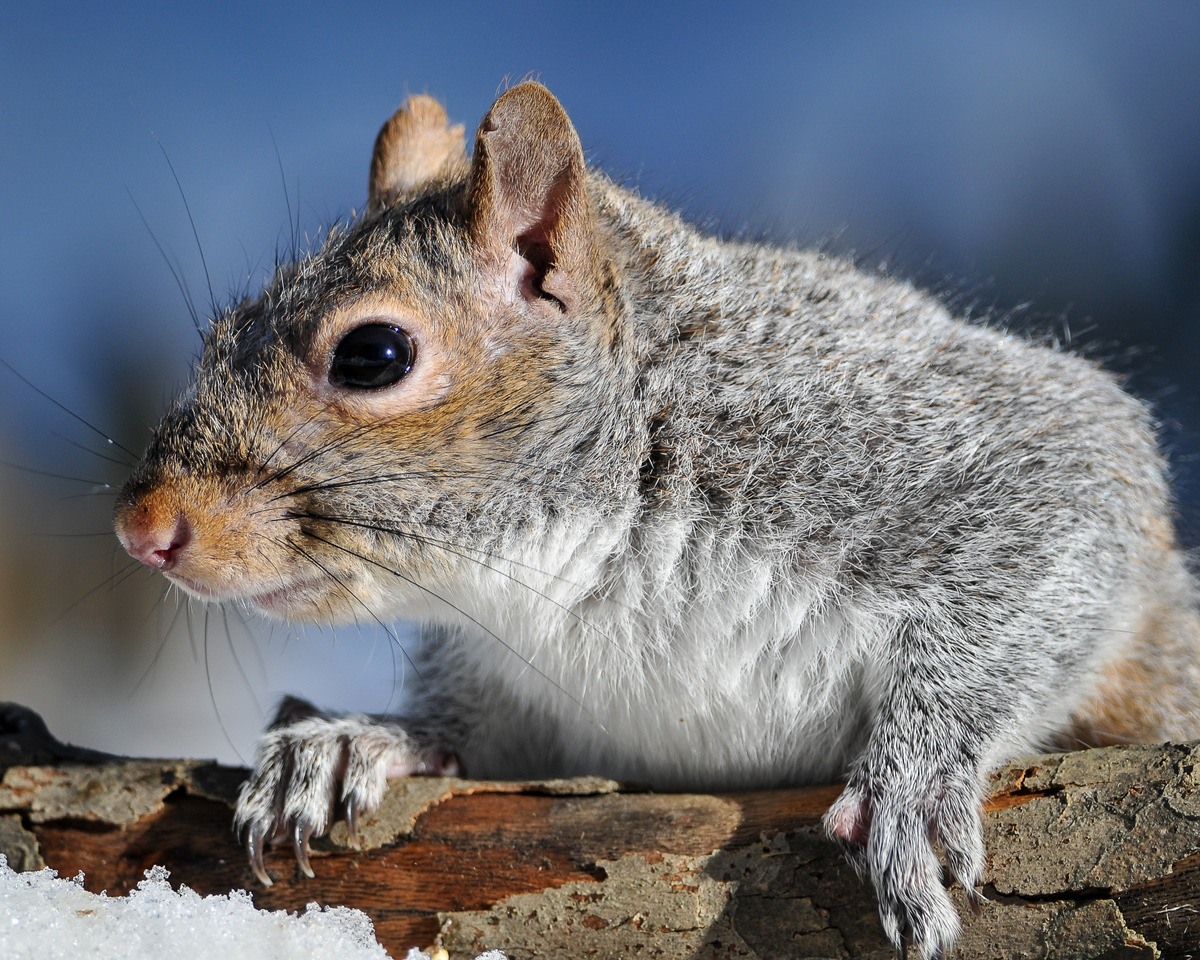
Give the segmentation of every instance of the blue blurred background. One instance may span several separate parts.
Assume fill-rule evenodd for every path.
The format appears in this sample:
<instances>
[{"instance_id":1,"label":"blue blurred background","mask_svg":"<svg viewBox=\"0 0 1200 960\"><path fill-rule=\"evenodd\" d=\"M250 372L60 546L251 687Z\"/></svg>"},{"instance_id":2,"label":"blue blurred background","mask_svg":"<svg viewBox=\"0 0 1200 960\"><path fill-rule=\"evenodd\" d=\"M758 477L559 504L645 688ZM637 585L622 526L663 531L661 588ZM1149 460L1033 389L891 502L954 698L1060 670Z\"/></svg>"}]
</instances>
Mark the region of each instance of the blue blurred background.
<instances>
[{"instance_id":1,"label":"blue blurred background","mask_svg":"<svg viewBox=\"0 0 1200 960\"><path fill-rule=\"evenodd\" d=\"M136 452L199 347L180 284L200 309L259 281L298 221L302 235L364 203L369 154L376 130L408 92L430 92L471 130L504 84L533 74L549 85L572 115L592 162L720 232L803 244L819 242L931 287L972 315L1016 313L1016 323L1069 338L1129 375L1133 389L1156 405L1178 477L1184 537L1197 542L1200 424L1196 379L1200 310L1200 5L1192 3L929 4L518 4L212 3L193 6L122 2L4 5L0 26L0 356L57 401ZM282 691L302 692L327 705L384 710L401 666L383 635L300 631L179 604L154 577L129 569L107 528L112 494L128 458L8 371L0 369L0 457L17 467L0 467L0 696L37 707L60 736L111 750L246 757L263 709Z\"/></svg>"}]
</instances>

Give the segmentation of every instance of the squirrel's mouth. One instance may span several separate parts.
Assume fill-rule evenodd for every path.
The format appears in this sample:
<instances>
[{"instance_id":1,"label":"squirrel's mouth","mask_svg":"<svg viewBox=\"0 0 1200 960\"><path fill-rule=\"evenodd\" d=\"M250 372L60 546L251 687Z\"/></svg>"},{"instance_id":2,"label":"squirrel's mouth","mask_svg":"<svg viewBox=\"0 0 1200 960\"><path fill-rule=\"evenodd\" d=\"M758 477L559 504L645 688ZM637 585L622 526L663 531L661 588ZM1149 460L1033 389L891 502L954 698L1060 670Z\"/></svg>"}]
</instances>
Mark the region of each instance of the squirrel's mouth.
<instances>
[{"instance_id":1,"label":"squirrel's mouth","mask_svg":"<svg viewBox=\"0 0 1200 960\"><path fill-rule=\"evenodd\" d=\"M172 571L168 571L163 574L170 582L182 588L190 595L207 600L219 600L223 599L222 593L203 584Z\"/></svg>"},{"instance_id":2,"label":"squirrel's mouth","mask_svg":"<svg viewBox=\"0 0 1200 960\"><path fill-rule=\"evenodd\" d=\"M296 609L311 606L325 594L326 577L312 578L284 584L276 588L259 593L234 589L222 589L213 587L170 571L165 576L190 595L205 600L216 602L231 601L241 603L270 616L281 617Z\"/></svg>"}]
</instances>

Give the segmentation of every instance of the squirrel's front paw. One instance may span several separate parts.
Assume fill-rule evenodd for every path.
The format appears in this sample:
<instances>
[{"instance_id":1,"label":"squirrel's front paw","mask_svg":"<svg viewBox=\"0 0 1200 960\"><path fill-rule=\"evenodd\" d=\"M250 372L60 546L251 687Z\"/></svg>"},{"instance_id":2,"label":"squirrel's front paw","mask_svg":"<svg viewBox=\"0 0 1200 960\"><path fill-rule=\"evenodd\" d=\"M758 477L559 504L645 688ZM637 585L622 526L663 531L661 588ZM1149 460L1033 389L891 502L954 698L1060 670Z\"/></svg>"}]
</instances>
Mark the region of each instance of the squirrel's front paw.
<instances>
[{"instance_id":1,"label":"squirrel's front paw","mask_svg":"<svg viewBox=\"0 0 1200 960\"><path fill-rule=\"evenodd\" d=\"M952 875L961 883L973 908L983 899L976 889L984 868L985 856L975 793L969 786L934 785L924 796L906 793L902 799L870 785L869 777L853 779L825 816L825 825L830 835L840 843L859 873L869 875L877 892L883 929L902 957L909 943L919 946L926 960L946 956L956 941L962 924L944 887L942 868L933 849L934 837L941 844Z\"/></svg>"},{"instance_id":2,"label":"squirrel's front paw","mask_svg":"<svg viewBox=\"0 0 1200 960\"><path fill-rule=\"evenodd\" d=\"M386 790L386 780L413 775L455 776L460 770L456 756L446 748L420 748L399 726L360 715L338 717L324 714L305 701L290 697L283 700L272 724L258 743L254 770L241 789L235 812L235 828L245 843L254 875L267 886L272 882L263 865L263 844L291 837L300 869L309 877L314 876L309 860L309 837L325 833L340 810L344 810L351 843L357 844L357 820L378 806Z\"/></svg>"}]
</instances>

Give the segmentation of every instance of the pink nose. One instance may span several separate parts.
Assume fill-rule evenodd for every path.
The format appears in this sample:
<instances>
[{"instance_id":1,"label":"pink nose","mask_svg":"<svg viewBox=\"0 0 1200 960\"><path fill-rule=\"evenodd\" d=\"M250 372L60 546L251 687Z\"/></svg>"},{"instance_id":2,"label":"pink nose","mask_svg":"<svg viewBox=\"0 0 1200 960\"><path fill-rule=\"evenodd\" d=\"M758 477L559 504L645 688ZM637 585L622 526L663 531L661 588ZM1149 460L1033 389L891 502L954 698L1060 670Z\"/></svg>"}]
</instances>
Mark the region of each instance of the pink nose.
<instances>
[{"instance_id":1,"label":"pink nose","mask_svg":"<svg viewBox=\"0 0 1200 960\"><path fill-rule=\"evenodd\" d=\"M159 518L150 512L132 511L117 522L117 533L124 547L130 555L144 564L159 571L167 571L178 565L181 555L191 540L191 529L183 513L178 513L172 518Z\"/></svg>"}]
</instances>

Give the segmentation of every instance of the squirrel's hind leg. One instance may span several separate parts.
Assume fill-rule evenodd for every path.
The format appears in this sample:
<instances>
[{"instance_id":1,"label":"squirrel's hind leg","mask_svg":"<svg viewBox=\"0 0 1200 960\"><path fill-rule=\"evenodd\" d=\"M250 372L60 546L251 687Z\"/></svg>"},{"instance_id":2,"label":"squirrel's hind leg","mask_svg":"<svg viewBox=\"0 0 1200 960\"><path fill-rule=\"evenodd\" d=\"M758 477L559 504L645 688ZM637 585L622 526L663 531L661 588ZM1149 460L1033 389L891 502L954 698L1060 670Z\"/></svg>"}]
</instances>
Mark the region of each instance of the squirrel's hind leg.
<instances>
[{"instance_id":1,"label":"squirrel's hind leg","mask_svg":"<svg viewBox=\"0 0 1200 960\"><path fill-rule=\"evenodd\" d=\"M918 945L926 958L947 956L957 939L962 925L944 885L943 870L934 848L935 840L942 848L952 877L962 885L973 906L983 899L976 889L986 863L979 812L983 769L995 752L995 731L1014 728L1012 702L979 694L988 688L982 679L995 670L985 644L970 641L967 631L936 630L924 626L906 628L899 637L865 752L852 765L846 789L824 817L827 831L840 843L859 872L869 876L876 890L883 929L901 955L907 943Z\"/></svg>"}]
</instances>

